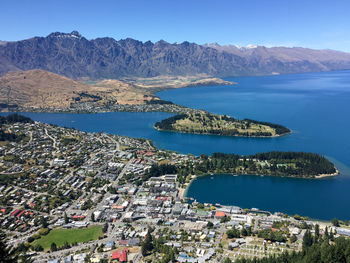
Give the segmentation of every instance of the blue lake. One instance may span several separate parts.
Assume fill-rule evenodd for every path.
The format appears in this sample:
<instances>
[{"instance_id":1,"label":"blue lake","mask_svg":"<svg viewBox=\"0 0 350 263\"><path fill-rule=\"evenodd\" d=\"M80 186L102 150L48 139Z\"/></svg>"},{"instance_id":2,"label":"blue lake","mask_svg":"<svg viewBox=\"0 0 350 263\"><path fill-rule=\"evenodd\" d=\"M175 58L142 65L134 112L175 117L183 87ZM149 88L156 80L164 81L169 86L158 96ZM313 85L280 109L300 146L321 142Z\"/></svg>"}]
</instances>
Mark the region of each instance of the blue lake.
<instances>
[{"instance_id":1,"label":"blue lake","mask_svg":"<svg viewBox=\"0 0 350 263\"><path fill-rule=\"evenodd\" d=\"M196 135L157 131L152 127L156 122L172 115L165 113L126 113L122 112L94 114L70 114L24 113L35 120L71 127L90 132L103 131L122 135L152 139L157 147L192 154L220 152L230 152L246 154L276 150L283 151L300 151L315 152L326 156L340 168L342 175L337 177L318 180L248 176L226 176L204 177L194 181L186 193L201 202L206 202L238 205L244 207L257 207L265 210L285 212L291 214L297 213L315 218L328 219L335 217L343 219L350 219L350 151L350 71L333 72L257 77L246 77L227 79L238 82L238 85L228 86L207 86L163 91L158 93L159 97L185 106L202 109L215 113L230 115L237 118L248 118L282 124L293 130L292 134L278 138L257 138L227 137L204 135Z\"/></svg>"}]
</instances>

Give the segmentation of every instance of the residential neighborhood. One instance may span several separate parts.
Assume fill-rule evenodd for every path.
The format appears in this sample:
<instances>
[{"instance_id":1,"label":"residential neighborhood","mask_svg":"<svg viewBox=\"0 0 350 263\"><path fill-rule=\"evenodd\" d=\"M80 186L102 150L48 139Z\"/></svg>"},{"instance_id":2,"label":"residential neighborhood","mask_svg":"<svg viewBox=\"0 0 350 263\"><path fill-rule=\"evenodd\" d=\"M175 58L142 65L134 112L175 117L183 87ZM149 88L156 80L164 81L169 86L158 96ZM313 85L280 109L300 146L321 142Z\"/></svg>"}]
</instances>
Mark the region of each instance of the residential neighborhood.
<instances>
[{"instance_id":1,"label":"residential neighborhood","mask_svg":"<svg viewBox=\"0 0 350 263\"><path fill-rule=\"evenodd\" d=\"M256 208L242 208L235 206L225 206L218 204L200 203L185 195L186 188L197 175L192 173L184 174L173 167L182 167L202 161L198 156L179 154L174 152L157 149L149 140L132 138L102 133L91 133L35 122L20 122L12 124L4 124L3 128L7 133L21 136L22 140L3 143L0 147L0 172L1 176L0 195L0 228L7 236L7 246L13 248L20 247L23 254L28 255L36 262L64 263L75 262L222 262L226 257L233 261L240 258L261 258L293 251L301 251L304 234L310 230L315 234L315 225L319 227L320 235L327 235L331 239L339 235L350 236L350 231L346 228L337 227L329 223L311 221L307 218L263 211Z\"/></svg>"}]
</instances>

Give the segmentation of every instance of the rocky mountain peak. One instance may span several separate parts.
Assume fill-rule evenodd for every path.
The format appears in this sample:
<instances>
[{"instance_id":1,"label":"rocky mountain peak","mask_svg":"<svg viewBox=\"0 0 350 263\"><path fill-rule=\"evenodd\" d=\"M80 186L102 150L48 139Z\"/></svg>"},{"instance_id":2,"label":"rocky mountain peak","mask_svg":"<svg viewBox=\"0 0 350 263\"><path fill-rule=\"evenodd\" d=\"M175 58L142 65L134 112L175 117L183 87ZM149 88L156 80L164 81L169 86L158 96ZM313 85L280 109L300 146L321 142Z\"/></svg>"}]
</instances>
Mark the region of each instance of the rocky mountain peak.
<instances>
[{"instance_id":1,"label":"rocky mountain peak","mask_svg":"<svg viewBox=\"0 0 350 263\"><path fill-rule=\"evenodd\" d=\"M47 36L49 38L72 38L81 39L82 37L82 35L77 31L72 31L71 33L67 33L57 32L52 33Z\"/></svg>"}]
</instances>

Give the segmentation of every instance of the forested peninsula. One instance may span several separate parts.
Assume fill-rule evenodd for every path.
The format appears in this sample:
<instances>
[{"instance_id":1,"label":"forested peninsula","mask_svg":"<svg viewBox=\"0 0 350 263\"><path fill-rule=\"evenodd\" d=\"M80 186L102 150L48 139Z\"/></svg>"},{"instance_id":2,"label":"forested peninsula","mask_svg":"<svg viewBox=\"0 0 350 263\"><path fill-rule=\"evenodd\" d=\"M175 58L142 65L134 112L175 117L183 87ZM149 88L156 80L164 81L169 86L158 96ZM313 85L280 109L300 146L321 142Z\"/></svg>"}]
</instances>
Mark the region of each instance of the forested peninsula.
<instances>
[{"instance_id":1,"label":"forested peninsula","mask_svg":"<svg viewBox=\"0 0 350 263\"><path fill-rule=\"evenodd\" d=\"M291 132L289 129L281 125L266 122L262 122L248 119L239 120L226 115L219 115L210 113L203 111L199 111L197 112L192 112L176 115L156 123L155 128L159 130L168 131L173 131L186 133L219 135L230 136L260 137L274 137L287 134Z\"/></svg>"},{"instance_id":2,"label":"forested peninsula","mask_svg":"<svg viewBox=\"0 0 350 263\"><path fill-rule=\"evenodd\" d=\"M337 175L338 171L332 162L324 157L314 153L298 152L267 152L244 156L236 154L216 153L210 156L203 154L194 162L188 162L180 164L154 164L151 168L140 180L145 181L152 177L158 177L167 174L178 174L178 180L181 184L188 183L194 175L198 176L212 174L222 174L245 175L243 174L274 176L302 178L309 179L316 178L320 178L320 175L333 176Z\"/></svg>"},{"instance_id":3,"label":"forested peninsula","mask_svg":"<svg viewBox=\"0 0 350 263\"><path fill-rule=\"evenodd\" d=\"M199 161L191 167L184 167L185 171L178 171L180 175L183 174L195 174L199 175L203 174L248 174L257 175L280 176L287 177L310 178L317 178L321 176L333 176L339 174L334 164L324 157L314 153L298 152L279 152L274 152L260 153L253 155L244 156L236 154L215 153L211 156L202 154Z\"/></svg>"}]
</instances>

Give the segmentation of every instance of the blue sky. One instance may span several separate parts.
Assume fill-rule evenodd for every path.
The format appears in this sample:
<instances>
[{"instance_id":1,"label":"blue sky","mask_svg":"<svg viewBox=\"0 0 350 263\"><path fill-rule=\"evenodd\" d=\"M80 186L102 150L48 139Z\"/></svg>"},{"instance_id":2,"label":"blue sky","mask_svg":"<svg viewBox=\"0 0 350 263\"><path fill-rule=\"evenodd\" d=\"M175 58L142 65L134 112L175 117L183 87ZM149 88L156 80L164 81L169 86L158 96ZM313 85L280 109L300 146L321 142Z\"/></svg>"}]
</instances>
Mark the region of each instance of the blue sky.
<instances>
[{"instance_id":1,"label":"blue sky","mask_svg":"<svg viewBox=\"0 0 350 263\"><path fill-rule=\"evenodd\" d=\"M327 48L346 51L350 52L350 0L252 0L248 1L238 0L161 0L98 0L1 0L0 33L0 39L11 41L24 39L36 36L45 36L52 32L70 32L75 29L88 39L107 36L119 39L130 37L143 41L151 40L153 42L163 39L171 43L187 41L199 43L199 44L217 42L221 44L236 44L240 45L255 44L270 46L300 46L321 49Z\"/></svg>"}]
</instances>

